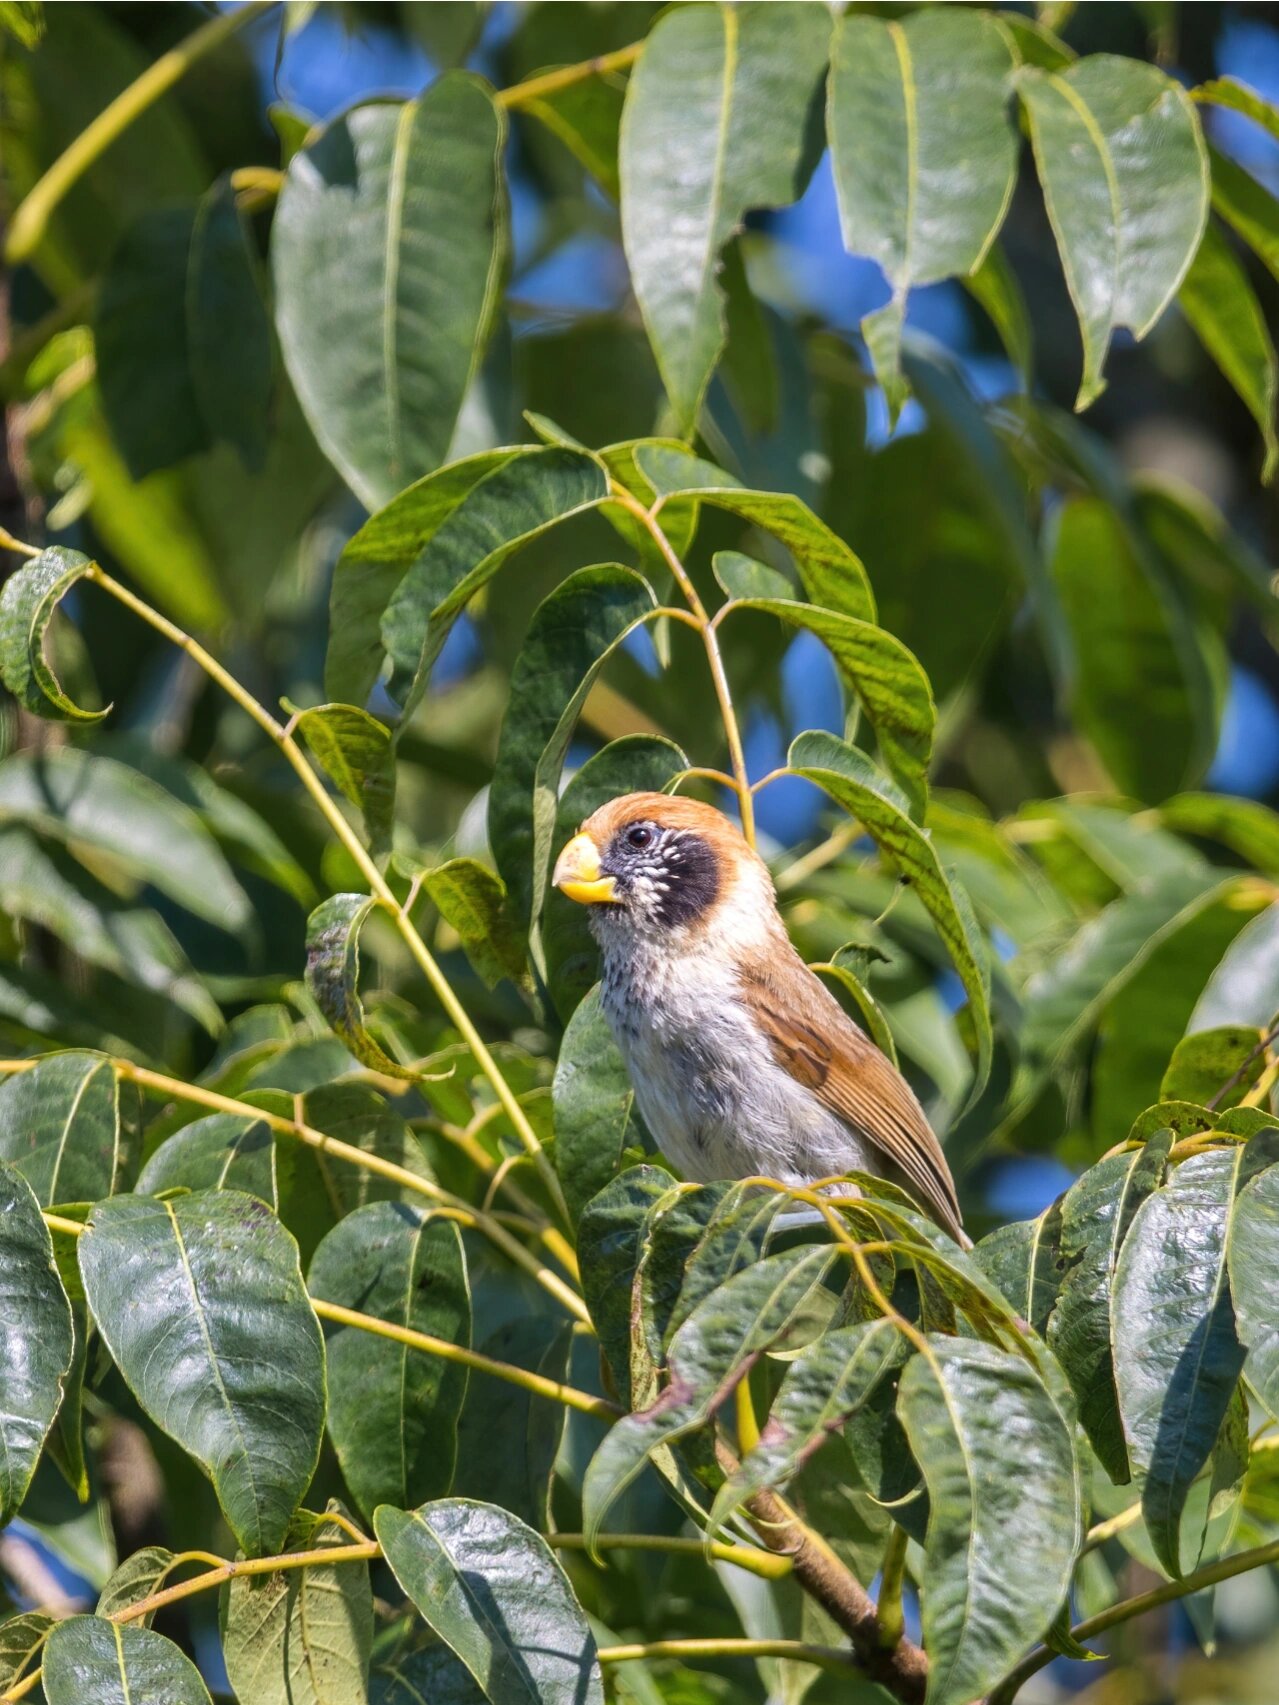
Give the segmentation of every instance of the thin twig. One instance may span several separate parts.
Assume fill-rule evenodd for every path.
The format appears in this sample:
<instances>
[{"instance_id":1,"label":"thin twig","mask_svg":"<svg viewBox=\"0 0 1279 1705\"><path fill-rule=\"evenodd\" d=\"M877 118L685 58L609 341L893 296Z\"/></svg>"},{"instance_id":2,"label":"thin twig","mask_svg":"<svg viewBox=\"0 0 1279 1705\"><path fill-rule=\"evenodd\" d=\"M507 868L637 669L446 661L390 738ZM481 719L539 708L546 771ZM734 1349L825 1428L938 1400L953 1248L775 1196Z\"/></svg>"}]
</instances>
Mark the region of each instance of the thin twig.
<instances>
[{"instance_id":1,"label":"thin twig","mask_svg":"<svg viewBox=\"0 0 1279 1705\"><path fill-rule=\"evenodd\" d=\"M544 73L497 92L494 98L497 105L508 110L518 110L592 76L603 76L630 67L639 56L645 43L638 41L624 47L588 60Z\"/></svg>"},{"instance_id":2,"label":"thin twig","mask_svg":"<svg viewBox=\"0 0 1279 1705\"><path fill-rule=\"evenodd\" d=\"M1267 1050L1271 1044L1279 1038L1279 1024L1261 1038L1238 1068L1226 1081L1206 1104L1207 1111L1215 1111L1221 1102L1244 1077L1255 1060Z\"/></svg>"}]
</instances>

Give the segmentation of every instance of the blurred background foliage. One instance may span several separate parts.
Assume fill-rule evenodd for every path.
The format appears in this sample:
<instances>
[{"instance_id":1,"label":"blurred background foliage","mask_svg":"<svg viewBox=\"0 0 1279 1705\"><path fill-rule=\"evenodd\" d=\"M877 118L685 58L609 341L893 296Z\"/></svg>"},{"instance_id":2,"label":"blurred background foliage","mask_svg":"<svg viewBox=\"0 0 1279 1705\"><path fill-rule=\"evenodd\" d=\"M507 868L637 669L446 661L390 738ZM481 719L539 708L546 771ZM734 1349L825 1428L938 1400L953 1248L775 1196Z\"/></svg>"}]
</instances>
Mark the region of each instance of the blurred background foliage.
<instances>
[{"instance_id":1,"label":"blurred background foliage","mask_svg":"<svg viewBox=\"0 0 1279 1705\"><path fill-rule=\"evenodd\" d=\"M751 213L725 255L728 343L697 423L700 448L750 486L798 493L865 561L885 626L911 646L930 676L940 712L928 828L995 948L996 1069L973 1107L968 1013L921 907L808 782L786 777L758 795L760 825L794 935L810 961L839 959L869 987L951 1155L972 1232L1037 1212L1158 1098L1171 1055L1187 1029L1264 1028L1279 1007L1279 613L1271 578L1279 513L1263 474L1273 436L1279 141L1242 112L1203 107L1216 189L1254 212L1250 248L1216 226L1233 307L1256 317L1247 374L1229 380L1203 342L1204 312L1186 292L1143 341L1116 333L1102 392L1082 416L1072 412L1084 365L1079 332L1038 181L1023 170L1002 232L999 282L925 284L909 293L903 357L910 393L894 422L857 328L890 299L879 265L844 252L829 155L819 157L793 206ZM360 101L414 95L460 65L507 89L536 71L625 49L658 15L647 4L297 5L252 20L191 66L71 188L32 253L4 275L2 379L9 420L0 520L17 538L75 546L199 638L268 706L322 703L333 567L367 513L318 444L282 360L267 259L277 174L314 125ZM51 655L72 699L113 710L102 727L50 726L5 706L0 791L0 1031L11 1052L84 1044L223 1087L321 1096L360 1067L328 1029L300 981L307 914L323 895L362 884L280 758L188 658L92 585L79 584L51 630ZM625 70L511 112L505 155L512 257L489 341L439 461L533 439L529 410L591 446L678 429L632 290L619 230L617 140ZM485 851L485 803L514 664L538 604L571 568L619 556L615 533L590 513L533 542L466 610L398 742L397 872ZM10 211L101 109L208 16L199 6L51 5L38 35L2 37L0 148ZM1230 75L1279 98L1279 9L1268 5L1058 4L1020 13L1046 53L1119 53L1153 61L1189 86ZM1279 1592L1267 1574L1231 1583L1217 1609L1231 1659L1206 1672L1185 1610L1134 1626L1119 1643L1122 1673L1086 1687L1088 1698L1270 1700ZM612 656L586 701L568 769L622 736L665 736L705 766L726 762L715 703L696 637L674 627L665 669L644 632ZM761 615L738 617L726 657L754 780L780 765L795 732L846 727L838 677L820 642ZM546 1108L559 1031L553 1011L509 980L489 984L441 911L429 939L531 1108ZM451 1044L393 934L373 926L363 947L370 1023L392 1056L420 1059ZM706 1588L680 1565L618 1564L596 1608L609 1621L667 1626L669 1605ZM52 1478L46 1490L60 1565L102 1576L108 1542ZM687 562L708 597L714 553L754 546L740 519L706 510ZM467 1122L488 1091L466 1076L412 1099L421 1117ZM730 1665L724 1677L673 1682L668 1700L740 1696ZM1260 1483L1243 1503L1259 1533L1274 1534L1273 1492ZM488 1334L499 1338L522 1305L495 1285ZM485 1128L496 1153L510 1137L499 1118Z\"/></svg>"}]
</instances>

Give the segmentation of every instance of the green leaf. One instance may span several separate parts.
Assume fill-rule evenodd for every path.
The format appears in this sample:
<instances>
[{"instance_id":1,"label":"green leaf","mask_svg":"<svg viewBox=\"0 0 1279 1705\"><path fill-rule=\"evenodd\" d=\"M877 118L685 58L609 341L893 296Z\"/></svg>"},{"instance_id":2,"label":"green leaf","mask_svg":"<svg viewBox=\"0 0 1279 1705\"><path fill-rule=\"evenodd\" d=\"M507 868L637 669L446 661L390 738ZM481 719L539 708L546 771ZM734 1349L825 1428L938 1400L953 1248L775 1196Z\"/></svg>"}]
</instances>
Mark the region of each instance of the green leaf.
<instances>
[{"instance_id":1,"label":"green leaf","mask_svg":"<svg viewBox=\"0 0 1279 1705\"><path fill-rule=\"evenodd\" d=\"M936 721L936 709L927 677L912 653L884 629L849 616L800 603L768 597L753 596L735 600L732 607L761 611L814 634L830 651L845 685L858 699L876 733L883 762L911 801L914 816L922 816L927 793L927 774Z\"/></svg>"},{"instance_id":2,"label":"green leaf","mask_svg":"<svg viewBox=\"0 0 1279 1705\"><path fill-rule=\"evenodd\" d=\"M717 582L730 600L745 600L753 598L792 599L794 591L791 581L778 570L738 551L717 551L713 557L713 569Z\"/></svg>"},{"instance_id":3,"label":"green leaf","mask_svg":"<svg viewBox=\"0 0 1279 1705\"><path fill-rule=\"evenodd\" d=\"M659 445L640 443L634 451L637 468L659 496L685 495L724 510L772 534L792 554L808 599L815 604L873 624L876 616L874 597L864 566L856 554L797 497L787 492L750 491L714 465Z\"/></svg>"},{"instance_id":4,"label":"green leaf","mask_svg":"<svg viewBox=\"0 0 1279 1705\"><path fill-rule=\"evenodd\" d=\"M1251 413L1263 437L1265 449L1262 480L1269 484L1279 463L1279 439L1275 424L1276 399L1279 394L1279 369L1274 342L1255 291L1239 259L1216 228L1210 223L1178 294L1179 305L1210 355Z\"/></svg>"},{"instance_id":5,"label":"green leaf","mask_svg":"<svg viewBox=\"0 0 1279 1705\"><path fill-rule=\"evenodd\" d=\"M1060 1257L1063 1268L1055 1306L1047 1323L1047 1340L1067 1376L1078 1403L1080 1421L1101 1464L1116 1484L1130 1479L1129 1457L1119 1407L1112 1342L1110 1299L1121 1249L1138 1208L1162 1184L1173 1133L1166 1129L1152 1136L1140 1149L1108 1156L1087 1170L1066 1193L1060 1207Z\"/></svg>"},{"instance_id":6,"label":"green leaf","mask_svg":"<svg viewBox=\"0 0 1279 1705\"><path fill-rule=\"evenodd\" d=\"M812 730L797 737L788 753L788 767L820 786L864 826L884 856L911 885L932 918L968 996L977 1043L976 1073L971 1095L979 1093L989 1073L993 1045L987 955L966 898L941 865L930 841L910 820L908 802L860 751L834 736Z\"/></svg>"},{"instance_id":7,"label":"green leaf","mask_svg":"<svg viewBox=\"0 0 1279 1705\"><path fill-rule=\"evenodd\" d=\"M994 1686L1049 1627L1067 1591L1082 1532L1078 1473L1071 1427L1035 1369L1022 1357L981 1342L929 1336L927 1352L912 1356L902 1376L897 1405L910 1445L923 1470L930 1503L924 1561L923 1637L930 1658L929 1705L965 1705ZM1008 1441L1016 1439L1017 1470L1008 1473Z\"/></svg>"},{"instance_id":8,"label":"green leaf","mask_svg":"<svg viewBox=\"0 0 1279 1705\"><path fill-rule=\"evenodd\" d=\"M1062 1203L1054 1203L1033 1220L1012 1222L983 1238L974 1248L971 1256L994 1282L1020 1318L1025 1320L1037 1333L1044 1334L1059 1293L1063 1273L1062 1232Z\"/></svg>"},{"instance_id":9,"label":"green leaf","mask_svg":"<svg viewBox=\"0 0 1279 1705\"><path fill-rule=\"evenodd\" d=\"M1215 749L1219 712L1194 635L1174 587L1139 550L1119 515L1100 498L1075 498L1062 507L1056 523L1051 569L1073 642L1074 676L1070 694L1072 716L1121 790L1153 804L1202 777Z\"/></svg>"},{"instance_id":10,"label":"green leaf","mask_svg":"<svg viewBox=\"0 0 1279 1705\"><path fill-rule=\"evenodd\" d=\"M362 812L371 853L379 859L390 849L394 820L396 780L395 756L391 733L387 726L365 711L349 704L331 703L295 712L296 724L320 767L348 801Z\"/></svg>"},{"instance_id":11,"label":"green leaf","mask_svg":"<svg viewBox=\"0 0 1279 1705\"><path fill-rule=\"evenodd\" d=\"M383 665L380 625L383 612L408 569L422 556L437 531L480 481L515 458L532 452L526 447L487 451L450 464L416 482L367 520L345 547L335 567L330 597L328 649L325 667L325 689L332 699L364 704Z\"/></svg>"},{"instance_id":12,"label":"green leaf","mask_svg":"<svg viewBox=\"0 0 1279 1705\"><path fill-rule=\"evenodd\" d=\"M611 1181L628 1143L641 1142L631 1081L603 1014L597 988L578 1005L569 1021L560 1049L552 1085L555 1137L554 1158L571 1216L576 1224L589 1201Z\"/></svg>"},{"instance_id":13,"label":"green leaf","mask_svg":"<svg viewBox=\"0 0 1279 1705\"><path fill-rule=\"evenodd\" d=\"M279 1206L275 1134L265 1122L237 1114L211 1114L186 1125L165 1140L145 1164L134 1187L139 1195L157 1195L179 1188L195 1191L214 1189L233 1189L256 1196L274 1210Z\"/></svg>"},{"instance_id":14,"label":"green leaf","mask_svg":"<svg viewBox=\"0 0 1279 1705\"><path fill-rule=\"evenodd\" d=\"M1010 10L1001 10L997 15L1012 39L1021 63L1053 71L1069 66L1077 57L1075 51L1039 18ZM1069 8L1053 7L1058 22L1063 24L1065 13Z\"/></svg>"},{"instance_id":15,"label":"green leaf","mask_svg":"<svg viewBox=\"0 0 1279 1705\"><path fill-rule=\"evenodd\" d=\"M521 110L536 118L557 136L615 202L620 198L620 186L618 157L623 97L615 82L602 76L590 76L531 100L521 100Z\"/></svg>"},{"instance_id":16,"label":"green leaf","mask_svg":"<svg viewBox=\"0 0 1279 1705\"><path fill-rule=\"evenodd\" d=\"M1227 1025L1197 1031L1179 1041L1160 1086L1161 1099L1215 1107L1219 1110L1237 1105L1255 1084L1265 1067L1259 1027Z\"/></svg>"},{"instance_id":17,"label":"green leaf","mask_svg":"<svg viewBox=\"0 0 1279 1705\"><path fill-rule=\"evenodd\" d=\"M828 1436L864 1405L899 1358L901 1341L895 1325L882 1319L833 1329L801 1351L787 1367L758 1442L719 1491L709 1515L708 1532L713 1536L745 1501L766 1487L783 1489Z\"/></svg>"},{"instance_id":18,"label":"green leaf","mask_svg":"<svg viewBox=\"0 0 1279 1705\"><path fill-rule=\"evenodd\" d=\"M489 802L489 838L496 862L524 922L539 917L549 874L563 761L582 705L608 655L656 608L651 590L639 574L620 565L607 564L578 570L553 591L535 611L512 671Z\"/></svg>"},{"instance_id":19,"label":"green leaf","mask_svg":"<svg viewBox=\"0 0 1279 1705\"><path fill-rule=\"evenodd\" d=\"M362 1330L329 1322L325 1326L329 1384L328 1428L352 1496L367 1516L382 1502L410 1503L426 1496L448 1494L453 1479L458 1419L467 1390L467 1369ZM310 1265L309 1284L315 1297L465 1347L470 1345L471 1313L466 1268L458 1226L403 1203L378 1202L351 1212L323 1239Z\"/></svg>"},{"instance_id":20,"label":"green leaf","mask_svg":"<svg viewBox=\"0 0 1279 1705\"><path fill-rule=\"evenodd\" d=\"M373 1632L373 1599L366 1560L332 1564L313 1564L267 1575L235 1576L224 1589L220 1613L222 1650L228 1676L237 1698L259 1705L365 1705ZM290 1529L288 1550L322 1550L351 1544L350 1534L330 1517L300 1510Z\"/></svg>"},{"instance_id":21,"label":"green leaf","mask_svg":"<svg viewBox=\"0 0 1279 1705\"><path fill-rule=\"evenodd\" d=\"M365 922L380 903L375 896L360 894L338 894L323 902L308 918L306 985L332 1029L357 1060L383 1075L412 1081L419 1075L390 1057L368 1030L359 989L359 938Z\"/></svg>"},{"instance_id":22,"label":"green leaf","mask_svg":"<svg viewBox=\"0 0 1279 1705\"><path fill-rule=\"evenodd\" d=\"M266 456L267 413L272 391L272 339L256 262L228 179L222 179L195 206L165 207L146 212L127 228L102 277L94 315L94 344L97 378L106 419L131 476L137 480L224 441L235 447L246 467L259 472Z\"/></svg>"},{"instance_id":23,"label":"green leaf","mask_svg":"<svg viewBox=\"0 0 1279 1705\"><path fill-rule=\"evenodd\" d=\"M83 710L66 694L45 656L45 644L50 621L61 599L94 565L79 552L51 546L8 577L0 594L0 676L11 693L27 709L37 715L60 722L98 722L106 716L107 710Z\"/></svg>"},{"instance_id":24,"label":"green leaf","mask_svg":"<svg viewBox=\"0 0 1279 1705\"><path fill-rule=\"evenodd\" d=\"M251 905L214 840L194 811L137 770L112 758L70 747L38 753L18 753L0 762L0 817L24 822L44 834L102 854L123 873L149 883L194 914L234 934L251 928Z\"/></svg>"},{"instance_id":25,"label":"green leaf","mask_svg":"<svg viewBox=\"0 0 1279 1705\"><path fill-rule=\"evenodd\" d=\"M856 1008L855 1017L860 1026L895 1067L899 1064L895 1041L883 1010L860 975L853 967L864 965L864 959L858 946L847 946L837 950L834 961L825 964L813 962L809 968L818 974L833 980L850 996Z\"/></svg>"},{"instance_id":26,"label":"green leaf","mask_svg":"<svg viewBox=\"0 0 1279 1705\"><path fill-rule=\"evenodd\" d=\"M541 1532L546 1532L553 1474L564 1441L568 1409L535 1393L494 1379L472 1385L458 1425L458 1459L454 1482L456 1496L485 1497ZM491 1332L476 1346L482 1354L560 1382L571 1381L570 1363L574 1344L572 1323L522 1313Z\"/></svg>"},{"instance_id":27,"label":"green leaf","mask_svg":"<svg viewBox=\"0 0 1279 1705\"><path fill-rule=\"evenodd\" d=\"M492 988L505 977L518 984L525 973L525 959L520 934L508 915L508 892L500 877L473 858L455 858L425 874L421 886L447 923L457 932L468 958L488 987Z\"/></svg>"},{"instance_id":28,"label":"green leaf","mask_svg":"<svg viewBox=\"0 0 1279 1705\"><path fill-rule=\"evenodd\" d=\"M726 1400L760 1354L781 1341L802 1314L814 1289L821 1285L836 1256L833 1248L800 1249L760 1260L706 1295L683 1321L671 1341L668 1355L669 1383L649 1408L621 1419L609 1432L590 1463L583 1485L583 1526L589 1542L593 1544L612 1505L643 1468L654 1451L704 1426L719 1405Z\"/></svg>"},{"instance_id":29,"label":"green leaf","mask_svg":"<svg viewBox=\"0 0 1279 1705\"><path fill-rule=\"evenodd\" d=\"M0 26L24 47L30 50L38 46L44 34L45 28L44 7L41 0L5 0L0 7Z\"/></svg>"},{"instance_id":30,"label":"green leaf","mask_svg":"<svg viewBox=\"0 0 1279 1705\"><path fill-rule=\"evenodd\" d=\"M682 435L690 437L725 336L724 305L716 277L721 251L752 207L783 206L798 197L814 162L810 139L811 107L828 54L831 20L822 8L786 3L687 7L663 16L646 39L642 56L630 78L622 120L619 156L623 240L633 286Z\"/></svg>"},{"instance_id":31,"label":"green leaf","mask_svg":"<svg viewBox=\"0 0 1279 1705\"><path fill-rule=\"evenodd\" d=\"M0 1527L6 1523L22 1503L63 1395L63 1383L71 1367L73 1347L72 1313L54 1263L51 1238L31 1188L12 1167L0 1163L0 1477Z\"/></svg>"},{"instance_id":32,"label":"green leaf","mask_svg":"<svg viewBox=\"0 0 1279 1705\"><path fill-rule=\"evenodd\" d=\"M983 309L994 327L1023 387L1030 390L1033 373L1033 331L1028 307L1018 279L1001 243L995 240L978 268L963 280L966 290Z\"/></svg>"},{"instance_id":33,"label":"green leaf","mask_svg":"<svg viewBox=\"0 0 1279 1705\"><path fill-rule=\"evenodd\" d=\"M445 459L464 395L478 367L494 321L507 261L506 205L499 164L506 126L486 84L467 72L449 72L407 103L374 102L357 106L318 131L290 161L271 232L277 328L288 371L318 443L361 501L374 510Z\"/></svg>"},{"instance_id":34,"label":"green leaf","mask_svg":"<svg viewBox=\"0 0 1279 1705\"><path fill-rule=\"evenodd\" d=\"M1279 138L1279 109L1255 90L1233 77L1226 76L1210 79L1191 91L1193 99L1200 103L1208 103L1239 113L1255 122L1273 137Z\"/></svg>"},{"instance_id":35,"label":"green leaf","mask_svg":"<svg viewBox=\"0 0 1279 1705\"><path fill-rule=\"evenodd\" d=\"M254 1556L276 1552L316 1468L324 1419L324 1350L322 1336L302 1281L296 1244L261 1201L235 1191L207 1191L164 1202L127 1195L96 1205L78 1245L80 1267L89 1306L110 1353L146 1413L208 1472L228 1521L245 1551Z\"/></svg>"},{"instance_id":36,"label":"green leaf","mask_svg":"<svg viewBox=\"0 0 1279 1705\"><path fill-rule=\"evenodd\" d=\"M1272 192L1261 184L1234 160L1210 144L1208 149L1211 166L1213 211L1252 251L1273 276L1279 277L1279 204Z\"/></svg>"},{"instance_id":37,"label":"green leaf","mask_svg":"<svg viewBox=\"0 0 1279 1705\"><path fill-rule=\"evenodd\" d=\"M1199 998L1187 1027L1188 1035L1223 1025L1243 1025L1268 1030L1279 1011L1279 905L1271 905L1243 926L1220 961Z\"/></svg>"},{"instance_id":38,"label":"green leaf","mask_svg":"<svg viewBox=\"0 0 1279 1705\"><path fill-rule=\"evenodd\" d=\"M1250 1139L1242 1167L1255 1173L1238 1193L1230 1213L1227 1253L1231 1296L1233 1300L1238 1334L1245 1351L1244 1370L1247 1382L1271 1416L1279 1415L1279 1335L1276 1331L1273 1298L1276 1247L1279 1243L1279 1171L1273 1164L1279 1135L1269 1124Z\"/></svg>"},{"instance_id":39,"label":"green leaf","mask_svg":"<svg viewBox=\"0 0 1279 1705\"><path fill-rule=\"evenodd\" d=\"M689 765L686 756L673 742L654 735L625 736L594 754L570 780L559 801L552 843L556 851L565 845L578 826L609 800L637 791L662 792ZM542 919L542 939L548 986L560 1017L565 1021L597 981L599 954L583 907L552 890L548 895Z\"/></svg>"},{"instance_id":40,"label":"green leaf","mask_svg":"<svg viewBox=\"0 0 1279 1705\"><path fill-rule=\"evenodd\" d=\"M151 1596L162 1586L176 1559L175 1554L164 1546L152 1545L135 1552L116 1568L99 1595L95 1615L106 1618ZM155 1613L151 1612L138 1619L138 1626L151 1627Z\"/></svg>"},{"instance_id":41,"label":"green leaf","mask_svg":"<svg viewBox=\"0 0 1279 1705\"><path fill-rule=\"evenodd\" d=\"M1164 825L1180 834L1206 838L1229 848L1245 861L1266 874L1279 876L1279 815L1260 802L1208 793L1187 793L1166 801L1159 807L1159 818Z\"/></svg>"},{"instance_id":42,"label":"green leaf","mask_svg":"<svg viewBox=\"0 0 1279 1705\"><path fill-rule=\"evenodd\" d=\"M487 1503L456 1499L437 1501L409 1513L383 1505L374 1516L375 1532L395 1577L430 1627L464 1663L492 1705L594 1705L603 1705L604 1695L593 1636L568 1581L543 1538L507 1512Z\"/></svg>"},{"instance_id":43,"label":"green leaf","mask_svg":"<svg viewBox=\"0 0 1279 1705\"><path fill-rule=\"evenodd\" d=\"M1145 1523L1159 1563L1174 1577L1182 1572L1181 1518L1191 1484L1210 1458L1245 1361L1237 1335L1226 1271L1227 1221L1240 1178L1243 1151L1237 1144L1231 1152L1212 1151L1192 1156L1175 1168L1167 1184L1149 1196L1138 1210L1119 1254L1111 1300L1111 1327L1116 1381L1130 1462L1140 1487Z\"/></svg>"},{"instance_id":44,"label":"green leaf","mask_svg":"<svg viewBox=\"0 0 1279 1705\"><path fill-rule=\"evenodd\" d=\"M894 293L890 305L862 322L877 374L890 397L890 417L894 420L904 394L900 365L900 329L905 298L911 287L977 271L1001 225L1012 194L1018 141L1009 113L1014 63L1006 33L993 18L961 8L945 8L890 21L862 14L845 14L835 31L827 116L844 245L851 253L869 256L881 266Z\"/></svg>"},{"instance_id":45,"label":"green leaf","mask_svg":"<svg viewBox=\"0 0 1279 1705\"><path fill-rule=\"evenodd\" d=\"M434 1645L389 1657L375 1664L370 1679L369 1705L436 1705L484 1705L486 1696L463 1664L446 1645Z\"/></svg>"},{"instance_id":46,"label":"green leaf","mask_svg":"<svg viewBox=\"0 0 1279 1705\"><path fill-rule=\"evenodd\" d=\"M139 1701L163 1701L163 1705L210 1705L210 1697L196 1667L171 1641L149 1629L110 1622L95 1616L76 1616L59 1623L48 1638L43 1655L43 1686L49 1705L84 1705L88 1699L95 1705L139 1705Z\"/></svg>"},{"instance_id":47,"label":"green leaf","mask_svg":"<svg viewBox=\"0 0 1279 1705\"><path fill-rule=\"evenodd\" d=\"M583 1292L607 1364L623 1402L630 1402L630 1361L632 1293L643 1252L643 1239L651 1210L681 1191L671 1174L655 1166L643 1165L630 1168L612 1181L583 1209L578 1228L577 1249Z\"/></svg>"},{"instance_id":48,"label":"green leaf","mask_svg":"<svg viewBox=\"0 0 1279 1705\"><path fill-rule=\"evenodd\" d=\"M504 461L471 488L432 535L395 588L381 618L382 643L393 667L388 689L407 717L423 694L429 672L458 614L517 548L567 517L598 506L607 497L607 479L601 463L582 452L547 446ZM434 517L438 498L429 506Z\"/></svg>"},{"instance_id":49,"label":"green leaf","mask_svg":"<svg viewBox=\"0 0 1279 1705\"><path fill-rule=\"evenodd\" d=\"M42 1056L31 1068L7 1078L0 1086L0 1156L26 1178L42 1207L106 1197L119 1187L130 1141L134 1101L126 1099L123 1106L120 1087L111 1061L98 1054L69 1051Z\"/></svg>"},{"instance_id":50,"label":"green leaf","mask_svg":"<svg viewBox=\"0 0 1279 1705\"><path fill-rule=\"evenodd\" d=\"M1086 408L1104 389L1102 371L1114 330L1127 326L1140 341L1153 327L1180 286L1202 238L1208 213L1208 162L1197 116L1185 90L1155 66L1114 55L1096 54L1053 73L1026 66L1016 81L1028 119L1037 169L1084 343L1084 368L1076 408Z\"/></svg>"},{"instance_id":51,"label":"green leaf","mask_svg":"<svg viewBox=\"0 0 1279 1705\"><path fill-rule=\"evenodd\" d=\"M11 1617L0 1624L0 1687L8 1688L25 1676L37 1661L45 1638L56 1624L57 1619L43 1612L31 1611L18 1616ZM34 1705L41 1705L42 1695L38 1689L33 1696Z\"/></svg>"}]
</instances>

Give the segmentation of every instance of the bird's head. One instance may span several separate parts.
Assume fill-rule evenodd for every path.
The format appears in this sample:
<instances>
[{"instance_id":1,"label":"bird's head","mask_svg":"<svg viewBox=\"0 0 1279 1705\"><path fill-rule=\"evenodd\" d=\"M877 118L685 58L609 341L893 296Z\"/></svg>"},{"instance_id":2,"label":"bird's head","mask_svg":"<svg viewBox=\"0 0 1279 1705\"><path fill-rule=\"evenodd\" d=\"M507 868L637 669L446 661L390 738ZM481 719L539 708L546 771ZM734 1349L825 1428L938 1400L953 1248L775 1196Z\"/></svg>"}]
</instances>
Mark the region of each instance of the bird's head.
<instances>
[{"instance_id":1,"label":"bird's head","mask_svg":"<svg viewBox=\"0 0 1279 1705\"><path fill-rule=\"evenodd\" d=\"M766 868L735 826L722 812L692 799L653 793L635 793L615 799L595 812L562 851L554 869L553 882L568 898L591 907L595 933L605 942L621 934L682 941L732 914L732 938L757 934L775 914L771 881Z\"/></svg>"}]
</instances>

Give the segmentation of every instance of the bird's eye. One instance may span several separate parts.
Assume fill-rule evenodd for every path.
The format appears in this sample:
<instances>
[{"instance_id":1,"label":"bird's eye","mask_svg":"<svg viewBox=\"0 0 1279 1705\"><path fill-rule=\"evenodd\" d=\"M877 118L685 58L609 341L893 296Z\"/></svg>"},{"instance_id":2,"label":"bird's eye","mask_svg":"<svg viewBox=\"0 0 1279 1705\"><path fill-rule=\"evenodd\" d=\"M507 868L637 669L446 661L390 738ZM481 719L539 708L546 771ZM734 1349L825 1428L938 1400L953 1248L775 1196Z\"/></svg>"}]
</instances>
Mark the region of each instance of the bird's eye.
<instances>
[{"instance_id":1,"label":"bird's eye","mask_svg":"<svg viewBox=\"0 0 1279 1705\"><path fill-rule=\"evenodd\" d=\"M654 832L651 828L641 825L637 825L630 828L626 833L626 841L629 847L636 850L642 850L648 847L654 840Z\"/></svg>"}]
</instances>

